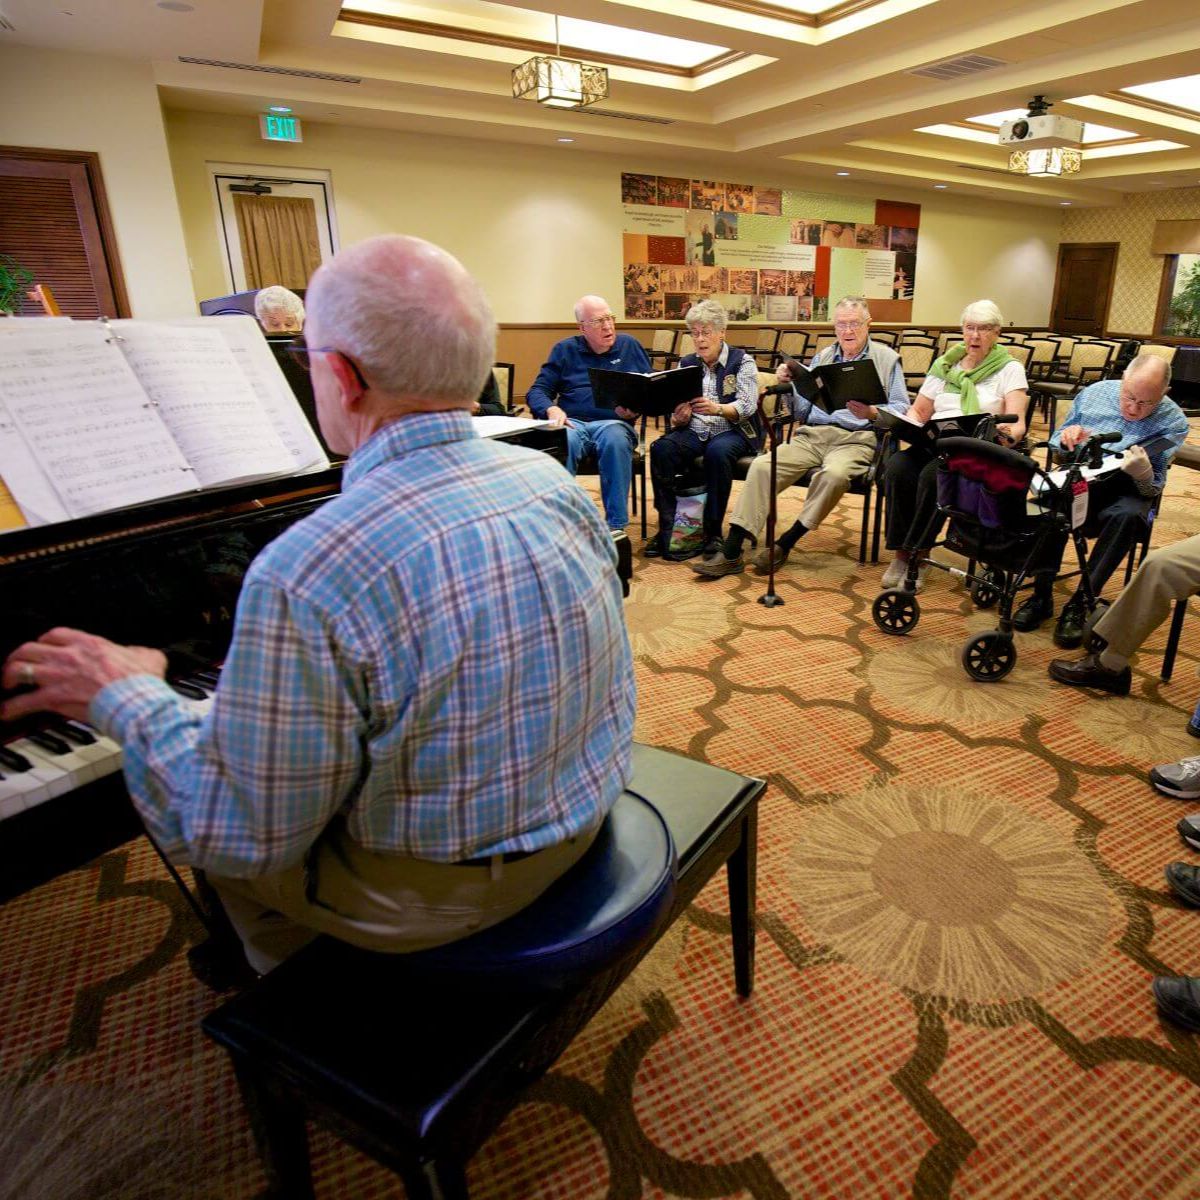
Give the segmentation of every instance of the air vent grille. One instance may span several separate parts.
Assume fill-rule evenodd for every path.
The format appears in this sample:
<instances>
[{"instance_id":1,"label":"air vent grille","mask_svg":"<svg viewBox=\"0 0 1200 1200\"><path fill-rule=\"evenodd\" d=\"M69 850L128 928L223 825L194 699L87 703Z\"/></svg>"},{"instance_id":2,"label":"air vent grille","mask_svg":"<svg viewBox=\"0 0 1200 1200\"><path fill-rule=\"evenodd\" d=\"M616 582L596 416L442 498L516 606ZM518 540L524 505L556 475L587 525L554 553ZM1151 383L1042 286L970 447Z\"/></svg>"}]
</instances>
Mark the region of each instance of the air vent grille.
<instances>
[{"instance_id":1,"label":"air vent grille","mask_svg":"<svg viewBox=\"0 0 1200 1200\"><path fill-rule=\"evenodd\" d=\"M301 78L305 78L359 85L362 78L319 71L255 64L247 64L234 62L179 56L178 60L182 63L248 71Z\"/></svg>"},{"instance_id":2,"label":"air vent grille","mask_svg":"<svg viewBox=\"0 0 1200 1200\"><path fill-rule=\"evenodd\" d=\"M572 115L579 115L666 125L675 123L674 119L608 109L602 110L590 107L573 110Z\"/></svg>"},{"instance_id":3,"label":"air vent grille","mask_svg":"<svg viewBox=\"0 0 1200 1200\"><path fill-rule=\"evenodd\" d=\"M907 72L912 75L946 81L1008 65L1005 61L986 56L971 54L941 61Z\"/></svg>"}]
</instances>

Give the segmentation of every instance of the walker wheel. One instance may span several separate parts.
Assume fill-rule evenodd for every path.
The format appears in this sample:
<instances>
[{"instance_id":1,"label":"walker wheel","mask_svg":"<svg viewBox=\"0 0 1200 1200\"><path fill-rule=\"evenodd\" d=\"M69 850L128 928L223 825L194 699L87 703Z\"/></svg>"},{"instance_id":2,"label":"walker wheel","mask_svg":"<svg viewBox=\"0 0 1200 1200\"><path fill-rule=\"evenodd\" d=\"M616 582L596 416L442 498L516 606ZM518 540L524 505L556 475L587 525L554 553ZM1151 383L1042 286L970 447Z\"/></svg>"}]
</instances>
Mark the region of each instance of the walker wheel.
<instances>
[{"instance_id":1,"label":"walker wheel","mask_svg":"<svg viewBox=\"0 0 1200 1200\"><path fill-rule=\"evenodd\" d=\"M982 609L990 608L996 604L1002 592L1007 585L1007 579L1003 571L989 567L984 570L981 577L971 584L971 596L976 607Z\"/></svg>"},{"instance_id":2,"label":"walker wheel","mask_svg":"<svg viewBox=\"0 0 1200 1200\"><path fill-rule=\"evenodd\" d=\"M1012 670L1016 662L1017 652L1011 635L992 630L971 638L963 647L961 661L967 673L976 681L991 682L1000 680Z\"/></svg>"},{"instance_id":3,"label":"walker wheel","mask_svg":"<svg viewBox=\"0 0 1200 1200\"><path fill-rule=\"evenodd\" d=\"M906 590L898 589L888 589L878 595L873 603L872 610L873 619L880 630L886 633L897 636L905 634L917 624L920 614L920 607L914 595Z\"/></svg>"}]
</instances>

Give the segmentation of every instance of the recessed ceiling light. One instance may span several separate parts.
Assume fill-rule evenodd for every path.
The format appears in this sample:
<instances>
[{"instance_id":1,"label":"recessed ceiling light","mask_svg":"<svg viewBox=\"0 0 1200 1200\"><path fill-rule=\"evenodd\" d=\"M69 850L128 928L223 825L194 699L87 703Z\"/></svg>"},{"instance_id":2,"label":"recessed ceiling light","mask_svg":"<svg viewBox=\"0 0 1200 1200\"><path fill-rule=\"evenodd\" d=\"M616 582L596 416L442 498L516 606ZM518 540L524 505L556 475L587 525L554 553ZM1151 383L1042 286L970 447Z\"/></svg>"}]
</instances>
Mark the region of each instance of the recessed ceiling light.
<instances>
[{"instance_id":1,"label":"recessed ceiling light","mask_svg":"<svg viewBox=\"0 0 1200 1200\"><path fill-rule=\"evenodd\" d=\"M836 172L836 176L849 176L851 172L844 170L840 170Z\"/></svg>"},{"instance_id":2,"label":"recessed ceiling light","mask_svg":"<svg viewBox=\"0 0 1200 1200\"><path fill-rule=\"evenodd\" d=\"M188 12L193 11L194 5L183 0L157 0L157 7L164 10L174 12Z\"/></svg>"},{"instance_id":3,"label":"recessed ceiling light","mask_svg":"<svg viewBox=\"0 0 1200 1200\"><path fill-rule=\"evenodd\" d=\"M933 185L935 190L943 190L947 189L948 185L940 183Z\"/></svg>"},{"instance_id":4,"label":"recessed ceiling light","mask_svg":"<svg viewBox=\"0 0 1200 1200\"><path fill-rule=\"evenodd\" d=\"M272 105L268 107L270 112L284 114L289 114L293 111L291 107L283 105Z\"/></svg>"},{"instance_id":5,"label":"recessed ceiling light","mask_svg":"<svg viewBox=\"0 0 1200 1200\"><path fill-rule=\"evenodd\" d=\"M567 143L573 143L575 139L571 137L557 137L557 142L566 144Z\"/></svg>"},{"instance_id":6,"label":"recessed ceiling light","mask_svg":"<svg viewBox=\"0 0 1200 1200\"><path fill-rule=\"evenodd\" d=\"M1071 206L1071 202L1067 201L1061 201L1059 206Z\"/></svg>"}]
</instances>

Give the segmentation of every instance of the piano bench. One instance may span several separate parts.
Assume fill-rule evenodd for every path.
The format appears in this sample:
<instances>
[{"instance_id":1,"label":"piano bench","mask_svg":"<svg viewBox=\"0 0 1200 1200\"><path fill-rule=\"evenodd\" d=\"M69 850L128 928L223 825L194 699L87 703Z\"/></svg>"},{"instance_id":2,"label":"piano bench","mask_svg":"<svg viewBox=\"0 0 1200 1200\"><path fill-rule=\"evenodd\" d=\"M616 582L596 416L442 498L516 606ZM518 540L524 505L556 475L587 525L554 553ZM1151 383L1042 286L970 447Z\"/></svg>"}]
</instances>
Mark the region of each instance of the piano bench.
<instances>
[{"instance_id":1,"label":"piano bench","mask_svg":"<svg viewBox=\"0 0 1200 1200\"><path fill-rule=\"evenodd\" d=\"M330 1129L400 1175L410 1200L467 1200L466 1163L518 1102L525 1088L546 1071L722 864L726 864L737 992L749 996L753 978L757 803L766 783L642 745L635 745L633 782L614 810L635 814L614 836L639 846L641 900L627 906L626 919L577 958L564 933L563 898L576 889L586 902L592 851L544 897L501 926L466 940L477 944L495 932L491 955L469 954L465 942L412 955L377 955L322 937L204 1019L203 1029L230 1053L266 1172L269 1196L301 1200L313 1197L306 1128L308 1118ZM511 952L534 937L540 923L554 946L539 965L536 955L517 972L511 971ZM674 843L677 868L662 874Z\"/></svg>"}]
</instances>

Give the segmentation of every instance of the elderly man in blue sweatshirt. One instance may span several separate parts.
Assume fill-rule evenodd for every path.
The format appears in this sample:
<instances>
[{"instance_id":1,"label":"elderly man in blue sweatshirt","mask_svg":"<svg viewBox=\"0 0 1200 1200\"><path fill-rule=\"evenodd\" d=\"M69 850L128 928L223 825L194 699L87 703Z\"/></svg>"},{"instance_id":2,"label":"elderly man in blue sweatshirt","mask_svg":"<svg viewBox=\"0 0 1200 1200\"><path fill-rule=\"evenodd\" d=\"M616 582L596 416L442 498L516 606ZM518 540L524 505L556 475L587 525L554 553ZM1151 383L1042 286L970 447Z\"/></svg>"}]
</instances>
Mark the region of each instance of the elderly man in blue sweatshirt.
<instances>
[{"instance_id":1,"label":"elderly man in blue sweatshirt","mask_svg":"<svg viewBox=\"0 0 1200 1200\"><path fill-rule=\"evenodd\" d=\"M614 317L605 299L589 294L579 300L574 309L580 332L557 343L527 394L526 403L536 418L548 420L556 426L566 426L568 445L567 469L574 475L579 461L593 451L598 463L602 499L607 523L612 530L623 530L628 522L628 499L632 470L632 455L638 439L633 426L636 414L620 407L610 410L595 406L588 372L590 368L636 372L649 372L650 364L644 348L631 335L617 333Z\"/></svg>"}]
</instances>

